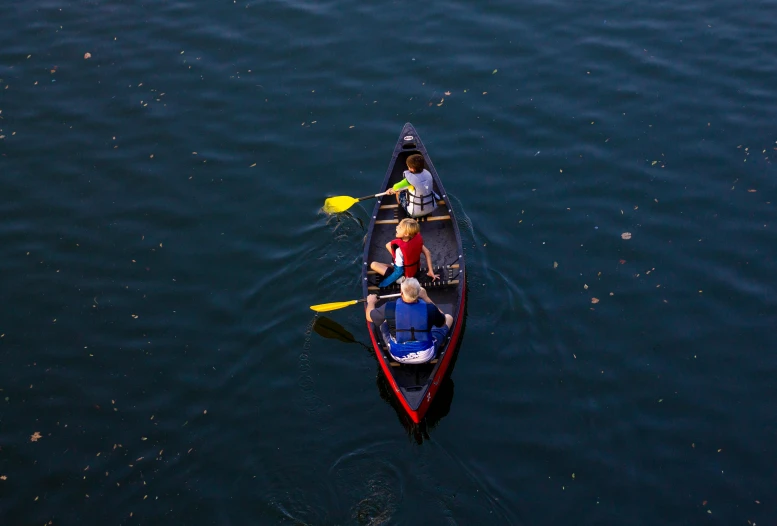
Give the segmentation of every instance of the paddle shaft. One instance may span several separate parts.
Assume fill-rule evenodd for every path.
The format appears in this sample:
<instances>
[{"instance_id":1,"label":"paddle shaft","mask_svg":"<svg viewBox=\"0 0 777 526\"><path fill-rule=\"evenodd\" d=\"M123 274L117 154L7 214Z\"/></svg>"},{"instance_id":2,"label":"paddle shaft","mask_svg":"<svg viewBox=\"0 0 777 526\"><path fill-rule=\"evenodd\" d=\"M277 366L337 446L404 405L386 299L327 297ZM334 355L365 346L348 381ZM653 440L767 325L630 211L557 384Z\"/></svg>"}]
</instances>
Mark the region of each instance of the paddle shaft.
<instances>
[{"instance_id":1,"label":"paddle shaft","mask_svg":"<svg viewBox=\"0 0 777 526\"><path fill-rule=\"evenodd\" d=\"M358 202L374 198L381 197L388 194L388 192L382 192L384 193L380 193L357 198L356 201Z\"/></svg>"},{"instance_id":2,"label":"paddle shaft","mask_svg":"<svg viewBox=\"0 0 777 526\"><path fill-rule=\"evenodd\" d=\"M390 298L393 298L401 296L401 293L395 293L397 294L392 294L388 295L378 296L378 300ZM358 302L366 302L367 300L365 297L364 299L358 300Z\"/></svg>"}]
</instances>

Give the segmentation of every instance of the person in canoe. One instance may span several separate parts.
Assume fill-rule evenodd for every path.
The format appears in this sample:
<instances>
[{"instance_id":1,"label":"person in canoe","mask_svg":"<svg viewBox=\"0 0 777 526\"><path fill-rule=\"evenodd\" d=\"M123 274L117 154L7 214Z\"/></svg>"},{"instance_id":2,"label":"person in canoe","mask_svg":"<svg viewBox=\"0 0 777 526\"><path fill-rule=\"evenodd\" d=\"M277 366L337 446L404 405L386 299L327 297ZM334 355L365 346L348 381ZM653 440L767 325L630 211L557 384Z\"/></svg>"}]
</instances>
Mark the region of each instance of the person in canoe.
<instances>
[{"instance_id":1,"label":"person in canoe","mask_svg":"<svg viewBox=\"0 0 777 526\"><path fill-rule=\"evenodd\" d=\"M436 206L437 197L433 190L433 179L431 173L425 169L425 162L423 156L419 154L413 154L408 157L406 161L408 169L404 171L404 178L386 191L391 195L396 195L397 201L405 210L410 217L422 217L432 213Z\"/></svg>"},{"instance_id":2,"label":"person in canoe","mask_svg":"<svg viewBox=\"0 0 777 526\"><path fill-rule=\"evenodd\" d=\"M453 319L451 315L442 313L431 300L425 290L415 278L408 278L401 285L401 297L395 301L388 302L376 309L378 297L374 294L367 296L366 319L379 327L384 340L388 344L390 354L398 363L415 364L425 363L434 358L452 325ZM396 327L393 334L388 326L390 321Z\"/></svg>"},{"instance_id":3,"label":"person in canoe","mask_svg":"<svg viewBox=\"0 0 777 526\"><path fill-rule=\"evenodd\" d=\"M383 263L375 261L370 263L370 268L384 277L378 286L386 287L397 281L401 282L406 278L414 278L420 269L420 258L423 253L427 264L427 275L434 280L440 278L433 270L431 252L424 246L419 224L415 219L405 218L396 226L396 238L385 245L392 257L393 265Z\"/></svg>"}]
</instances>

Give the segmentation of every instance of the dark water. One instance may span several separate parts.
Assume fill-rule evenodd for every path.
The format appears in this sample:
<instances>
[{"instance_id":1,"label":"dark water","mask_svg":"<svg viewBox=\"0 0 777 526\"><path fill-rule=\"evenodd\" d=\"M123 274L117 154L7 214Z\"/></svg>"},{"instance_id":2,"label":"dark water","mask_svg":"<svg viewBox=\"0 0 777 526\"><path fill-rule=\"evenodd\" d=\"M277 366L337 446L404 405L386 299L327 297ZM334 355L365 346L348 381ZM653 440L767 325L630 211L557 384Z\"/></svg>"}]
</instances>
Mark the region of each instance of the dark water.
<instances>
[{"instance_id":1,"label":"dark water","mask_svg":"<svg viewBox=\"0 0 777 526\"><path fill-rule=\"evenodd\" d=\"M0 279L0 524L702 524L775 524L777 448L775 209L777 137L777 4L770 2L537 3L249 1L71 1L5 2L0 7ZM326 196L376 192L402 124L415 124L457 208L469 270L469 302L464 339L447 391L422 429L407 428L382 384L358 306L326 315L340 333L322 331L308 305L357 297L367 209L356 205L351 215L331 219L318 212Z\"/></svg>"}]
</instances>

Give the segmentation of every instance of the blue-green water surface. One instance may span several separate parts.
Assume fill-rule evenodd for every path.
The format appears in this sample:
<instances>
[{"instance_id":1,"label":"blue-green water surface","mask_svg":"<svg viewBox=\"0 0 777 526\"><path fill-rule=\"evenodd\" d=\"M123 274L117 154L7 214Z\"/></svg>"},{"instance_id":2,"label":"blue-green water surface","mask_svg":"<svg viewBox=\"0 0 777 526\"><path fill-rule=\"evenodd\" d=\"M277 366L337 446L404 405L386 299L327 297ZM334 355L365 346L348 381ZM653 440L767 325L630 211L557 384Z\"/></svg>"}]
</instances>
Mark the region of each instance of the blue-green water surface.
<instances>
[{"instance_id":1,"label":"blue-green water surface","mask_svg":"<svg viewBox=\"0 0 777 526\"><path fill-rule=\"evenodd\" d=\"M0 11L0 524L203 524L504 524L537 525L772 524L776 520L777 412L776 262L777 26L774 2L507 2L208 1L5 1ZM376 193L399 133L408 120L417 128L454 203L468 265L468 317L454 372L428 422L413 429L394 406L370 349L362 310L355 306L325 315L358 342L322 331L309 305L357 298L370 201L334 218L319 211L326 196Z\"/></svg>"}]
</instances>

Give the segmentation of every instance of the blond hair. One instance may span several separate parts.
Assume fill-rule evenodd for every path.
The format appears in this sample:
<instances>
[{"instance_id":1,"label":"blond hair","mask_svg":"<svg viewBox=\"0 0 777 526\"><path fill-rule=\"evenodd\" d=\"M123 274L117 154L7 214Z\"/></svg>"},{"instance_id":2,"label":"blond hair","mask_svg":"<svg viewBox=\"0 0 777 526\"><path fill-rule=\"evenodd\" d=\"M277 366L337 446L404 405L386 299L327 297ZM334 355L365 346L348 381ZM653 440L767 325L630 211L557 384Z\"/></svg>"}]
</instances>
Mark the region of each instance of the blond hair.
<instances>
[{"instance_id":1,"label":"blond hair","mask_svg":"<svg viewBox=\"0 0 777 526\"><path fill-rule=\"evenodd\" d=\"M400 232L402 233L401 237L413 237L420 232L420 227L418 223L415 219L409 218L404 218L399 224Z\"/></svg>"},{"instance_id":2,"label":"blond hair","mask_svg":"<svg viewBox=\"0 0 777 526\"><path fill-rule=\"evenodd\" d=\"M419 281L414 278L407 278L401 285L401 291L403 295L408 301L413 302L417 300L419 296L421 287Z\"/></svg>"}]
</instances>

